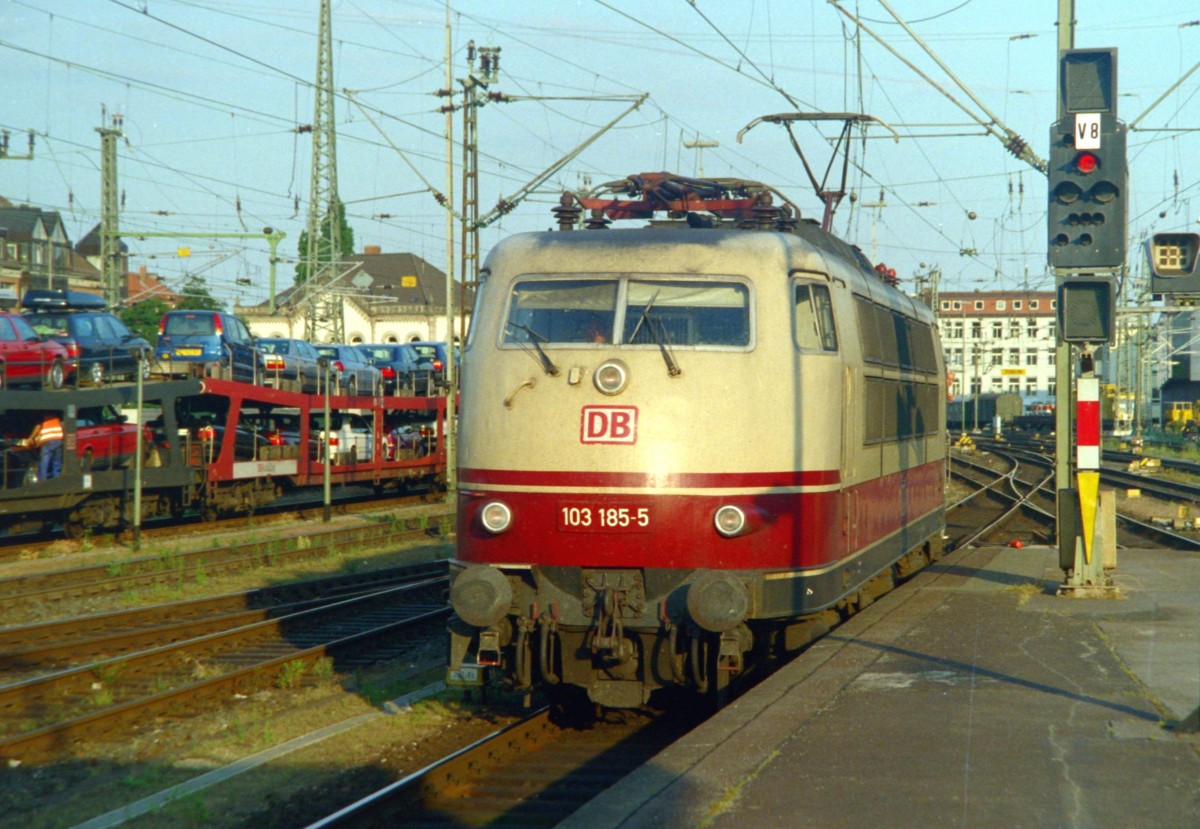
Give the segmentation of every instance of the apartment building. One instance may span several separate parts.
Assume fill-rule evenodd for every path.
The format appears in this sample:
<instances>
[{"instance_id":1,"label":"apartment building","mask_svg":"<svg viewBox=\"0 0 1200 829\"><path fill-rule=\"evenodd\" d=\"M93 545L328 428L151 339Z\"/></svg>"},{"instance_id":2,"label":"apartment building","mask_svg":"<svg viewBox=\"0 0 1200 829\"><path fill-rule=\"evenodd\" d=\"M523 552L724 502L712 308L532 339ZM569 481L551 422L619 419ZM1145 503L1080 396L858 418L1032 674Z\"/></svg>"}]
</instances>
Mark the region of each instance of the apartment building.
<instances>
[{"instance_id":1,"label":"apartment building","mask_svg":"<svg viewBox=\"0 0 1200 829\"><path fill-rule=\"evenodd\" d=\"M1027 398L1053 397L1055 393L1056 299L1054 292L1012 291L986 292L940 292L935 306L948 372L953 375L948 391L957 398L965 394L1016 392Z\"/></svg>"}]
</instances>

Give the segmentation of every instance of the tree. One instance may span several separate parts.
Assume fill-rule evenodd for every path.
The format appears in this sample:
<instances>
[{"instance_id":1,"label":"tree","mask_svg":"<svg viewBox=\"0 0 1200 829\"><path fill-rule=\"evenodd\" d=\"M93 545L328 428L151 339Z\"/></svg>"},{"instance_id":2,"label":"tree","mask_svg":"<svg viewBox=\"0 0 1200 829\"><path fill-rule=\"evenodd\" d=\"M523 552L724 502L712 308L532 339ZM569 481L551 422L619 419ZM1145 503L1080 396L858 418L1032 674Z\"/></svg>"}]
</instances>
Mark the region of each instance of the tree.
<instances>
[{"instance_id":1,"label":"tree","mask_svg":"<svg viewBox=\"0 0 1200 829\"><path fill-rule=\"evenodd\" d=\"M158 327L163 316L171 308L163 298L151 297L122 310L119 314L119 318L136 334L146 340L152 345L157 341Z\"/></svg>"},{"instance_id":2,"label":"tree","mask_svg":"<svg viewBox=\"0 0 1200 829\"><path fill-rule=\"evenodd\" d=\"M307 229L300 233L298 244L298 254L295 272L295 286L302 286L310 276L308 256L309 235ZM340 224L341 245L340 258L345 258L355 253L354 230L347 224L344 204L338 200L337 205L338 220ZM325 243L320 246L319 263L329 262L331 231L330 216L327 212L320 225L321 240Z\"/></svg>"},{"instance_id":3,"label":"tree","mask_svg":"<svg viewBox=\"0 0 1200 829\"><path fill-rule=\"evenodd\" d=\"M183 284L181 292L183 298L176 306L176 310L197 310L220 311L225 309L225 302L213 297L205 283L204 279L198 274L192 274L187 276Z\"/></svg>"}]
</instances>

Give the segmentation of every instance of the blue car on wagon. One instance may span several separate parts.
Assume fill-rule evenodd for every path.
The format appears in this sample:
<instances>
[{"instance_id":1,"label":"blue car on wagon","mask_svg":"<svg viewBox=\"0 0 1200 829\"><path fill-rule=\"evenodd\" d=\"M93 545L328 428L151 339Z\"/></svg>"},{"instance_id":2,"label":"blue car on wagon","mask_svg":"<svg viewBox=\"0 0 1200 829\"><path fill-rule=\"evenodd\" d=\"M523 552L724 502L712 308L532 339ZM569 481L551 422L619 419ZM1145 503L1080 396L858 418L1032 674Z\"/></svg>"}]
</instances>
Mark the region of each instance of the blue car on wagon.
<instances>
[{"instance_id":1,"label":"blue car on wagon","mask_svg":"<svg viewBox=\"0 0 1200 829\"><path fill-rule=\"evenodd\" d=\"M255 339L244 322L234 315L220 311L196 310L177 310L166 313L160 323L155 355L165 376L211 376L257 384L260 375Z\"/></svg>"}]
</instances>

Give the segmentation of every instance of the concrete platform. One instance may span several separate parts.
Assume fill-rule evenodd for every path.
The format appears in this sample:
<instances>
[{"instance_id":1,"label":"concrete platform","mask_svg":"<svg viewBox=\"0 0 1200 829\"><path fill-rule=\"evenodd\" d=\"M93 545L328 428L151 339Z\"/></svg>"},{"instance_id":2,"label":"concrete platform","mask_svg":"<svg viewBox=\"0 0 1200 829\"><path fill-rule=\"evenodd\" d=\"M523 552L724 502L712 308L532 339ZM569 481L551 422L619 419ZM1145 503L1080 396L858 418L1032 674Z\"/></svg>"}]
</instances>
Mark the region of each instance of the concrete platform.
<instances>
[{"instance_id":1,"label":"concrete platform","mask_svg":"<svg viewBox=\"0 0 1200 829\"><path fill-rule=\"evenodd\" d=\"M1010 829L1054 827L1188 829L1200 828L1200 739L1195 731L1200 697L1200 556L1166 551L1121 551L1115 578L1123 599L1060 598L1052 595L1061 577L1053 547L968 549L949 557L847 622L805 654L561 824L565 829L709 827L713 829L841 829L845 827Z\"/></svg>"}]
</instances>

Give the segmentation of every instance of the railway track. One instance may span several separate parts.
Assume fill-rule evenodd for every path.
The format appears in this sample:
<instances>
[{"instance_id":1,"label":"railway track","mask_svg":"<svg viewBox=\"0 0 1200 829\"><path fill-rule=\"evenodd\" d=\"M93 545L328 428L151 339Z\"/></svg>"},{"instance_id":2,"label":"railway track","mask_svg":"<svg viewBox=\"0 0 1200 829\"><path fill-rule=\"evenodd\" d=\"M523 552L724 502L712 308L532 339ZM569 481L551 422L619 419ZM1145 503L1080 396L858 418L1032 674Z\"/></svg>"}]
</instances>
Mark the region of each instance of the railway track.
<instances>
[{"instance_id":1,"label":"railway track","mask_svg":"<svg viewBox=\"0 0 1200 829\"><path fill-rule=\"evenodd\" d=\"M346 599L352 599L421 580L444 577L447 567L443 560L366 573L310 580L203 598L83 616L75 616L42 623L0 628L0 687L77 664L166 645L260 622Z\"/></svg>"},{"instance_id":2,"label":"railway track","mask_svg":"<svg viewBox=\"0 0 1200 829\"><path fill-rule=\"evenodd\" d=\"M45 608L60 602L99 595L126 592L194 577L201 572L207 576L234 573L253 568L321 558L366 545L378 546L409 541L432 534L442 537L453 529L453 511L442 507L435 512L405 517L397 516L387 521L314 531L310 529L264 541L231 541L228 545L192 551L142 557L45 573L30 574L0 579L0 600L10 609L26 607Z\"/></svg>"},{"instance_id":3,"label":"railway track","mask_svg":"<svg viewBox=\"0 0 1200 829\"><path fill-rule=\"evenodd\" d=\"M1014 464L1044 468L1045 474L1041 483L1027 492L1022 509L1037 511L1049 521L1048 529L1036 543L1052 543L1056 508L1054 485L1053 457L1037 449L1002 443L983 442L990 451L1008 456ZM1200 549L1200 538L1175 532L1171 528L1157 525L1118 511L1118 546L1162 546L1174 549ZM1167 500L1200 503L1200 487L1176 481L1153 481L1142 475L1133 474L1123 470L1108 467L1101 470L1101 479L1106 485L1117 487L1134 487L1145 490ZM1004 530L1009 537L1021 538L1017 529L1015 535L1013 525L1007 525ZM981 533L978 538L1004 543L1001 539Z\"/></svg>"},{"instance_id":4,"label":"railway track","mask_svg":"<svg viewBox=\"0 0 1200 829\"><path fill-rule=\"evenodd\" d=\"M193 516L176 521L152 523L141 528L141 540L143 544L200 534L207 535L251 527L261 527L265 516L281 522L320 520L324 514L323 504L318 501L259 509L254 515L241 515L209 521ZM352 515L380 512L430 503L432 498L440 503L444 500L441 495L433 496L429 493L383 496L356 496L336 499L331 507L331 515ZM0 562L37 556L63 541L62 532L48 531L36 534L0 535ZM118 532L89 534L86 543L95 546L121 543L129 534L128 529Z\"/></svg>"},{"instance_id":5,"label":"railway track","mask_svg":"<svg viewBox=\"0 0 1200 829\"><path fill-rule=\"evenodd\" d=\"M952 455L952 475L975 489L971 494L948 506L946 551L952 551L984 539L995 539L995 534L1003 530L1004 537L998 543L1009 543L1015 540L1025 543L1049 543L1054 534L1054 513L1037 502L1039 489L1045 484L1045 476L1022 464L1016 456L998 453L986 459L1003 467L998 470L981 458Z\"/></svg>"},{"instance_id":6,"label":"railway track","mask_svg":"<svg viewBox=\"0 0 1200 829\"><path fill-rule=\"evenodd\" d=\"M312 674L340 672L394 658L441 634L448 611L445 602L447 578L442 575L291 611L279 616L106 659L0 687L0 757L11 762L40 762L69 756L76 746L96 741L127 738L133 728L161 717L179 718L198 713L266 686L293 687Z\"/></svg>"},{"instance_id":7,"label":"railway track","mask_svg":"<svg viewBox=\"0 0 1200 829\"><path fill-rule=\"evenodd\" d=\"M705 716L687 712L687 706L677 705L661 710L647 708L611 711L586 726L562 726L553 721L546 708L310 825L310 829L393 827L446 827L487 826L496 829L524 829L554 826L585 803L699 724Z\"/></svg>"}]
</instances>

